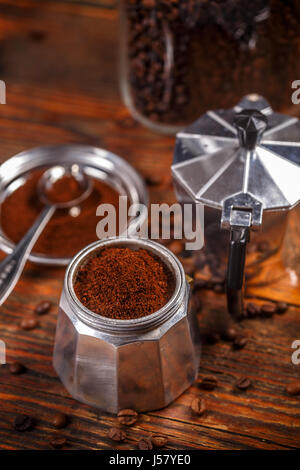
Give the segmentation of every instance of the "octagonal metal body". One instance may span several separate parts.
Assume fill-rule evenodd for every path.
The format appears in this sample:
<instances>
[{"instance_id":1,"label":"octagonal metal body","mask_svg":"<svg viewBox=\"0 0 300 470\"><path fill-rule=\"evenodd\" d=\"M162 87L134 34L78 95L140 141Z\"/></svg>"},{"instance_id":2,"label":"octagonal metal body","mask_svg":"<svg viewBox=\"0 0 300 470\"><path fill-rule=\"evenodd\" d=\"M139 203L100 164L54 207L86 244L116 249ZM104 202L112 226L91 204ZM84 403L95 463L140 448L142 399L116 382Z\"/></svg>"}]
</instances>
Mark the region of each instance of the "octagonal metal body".
<instances>
[{"instance_id":1,"label":"octagonal metal body","mask_svg":"<svg viewBox=\"0 0 300 470\"><path fill-rule=\"evenodd\" d=\"M158 244L147 240L116 238L95 243L81 252L71 263L67 271L63 292L61 296L53 359L54 368L68 391L75 399L109 412L116 413L121 409L130 408L139 411L147 411L162 408L170 403L192 384L197 375L200 357L200 340L196 316L191 309L190 290L180 263L170 251ZM129 246L134 249L144 248L153 252L163 260L173 272L175 280L174 294L168 303L159 311L142 318L131 320L112 320L89 311L75 298L72 283L79 265L96 251L111 245L116 246Z\"/></svg>"},{"instance_id":2,"label":"octagonal metal body","mask_svg":"<svg viewBox=\"0 0 300 470\"><path fill-rule=\"evenodd\" d=\"M204 204L205 234L205 245L208 252L213 252L226 263L227 259L230 234L228 230L220 230L225 228L224 219L229 220L225 204L230 208L234 206L241 208L247 207L247 197L251 196L260 202L262 209L260 217L252 221L251 240L254 244L268 243L268 255L274 254L280 248L285 232L290 211L297 206L300 199L300 191L298 182L300 177L300 148L299 144L300 122L297 118L276 113L265 99L257 95L247 95L233 109L209 111L186 129L177 134L172 169L175 190L178 201L182 203ZM259 110L267 118L267 127L259 144L254 151L247 152L240 148L237 136L237 131L233 125L235 116L244 109ZM259 261L259 254L249 258L250 263Z\"/></svg>"}]
</instances>

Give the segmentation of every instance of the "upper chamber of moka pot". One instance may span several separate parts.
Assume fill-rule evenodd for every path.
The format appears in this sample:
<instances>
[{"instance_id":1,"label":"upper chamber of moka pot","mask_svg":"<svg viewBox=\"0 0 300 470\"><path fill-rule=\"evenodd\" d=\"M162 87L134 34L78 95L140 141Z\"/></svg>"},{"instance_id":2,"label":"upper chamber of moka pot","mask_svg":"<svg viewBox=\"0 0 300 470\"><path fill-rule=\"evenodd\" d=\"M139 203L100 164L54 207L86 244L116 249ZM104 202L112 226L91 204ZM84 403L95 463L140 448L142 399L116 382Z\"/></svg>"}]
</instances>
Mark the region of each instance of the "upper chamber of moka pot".
<instances>
[{"instance_id":1,"label":"upper chamber of moka pot","mask_svg":"<svg viewBox=\"0 0 300 470\"><path fill-rule=\"evenodd\" d=\"M247 95L233 109L209 111L184 130L177 134L172 171L177 198L181 203L192 202L205 205L205 244L227 263L227 286L228 310L236 316L243 315L242 296L246 248L251 234L251 239L256 237L267 240L270 247L270 253L274 253L279 247L284 234L287 215L300 199L300 124L299 119L274 112L269 104L264 98L257 95ZM253 230L258 233L252 238Z\"/></svg>"}]
</instances>

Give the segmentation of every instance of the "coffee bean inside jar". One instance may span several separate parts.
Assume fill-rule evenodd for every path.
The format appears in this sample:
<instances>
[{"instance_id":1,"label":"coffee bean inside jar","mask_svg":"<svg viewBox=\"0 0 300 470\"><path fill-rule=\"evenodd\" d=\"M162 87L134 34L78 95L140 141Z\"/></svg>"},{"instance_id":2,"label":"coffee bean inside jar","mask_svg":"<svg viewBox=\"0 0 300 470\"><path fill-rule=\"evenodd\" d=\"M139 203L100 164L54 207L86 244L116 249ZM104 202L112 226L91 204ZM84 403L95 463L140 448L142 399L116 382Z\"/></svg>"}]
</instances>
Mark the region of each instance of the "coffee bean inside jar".
<instances>
[{"instance_id":1,"label":"coffee bean inside jar","mask_svg":"<svg viewBox=\"0 0 300 470\"><path fill-rule=\"evenodd\" d=\"M251 92L259 93L267 98L275 109L285 111L290 105L290 85L300 72L299 50L298 46L300 31L298 26L300 17L300 2L284 2L280 0L254 0L250 2L243 0L220 0L214 1L192 0L121 0L121 21L122 28L121 47L122 69L121 83L124 100L136 118L154 128L171 132L191 122L207 109L233 107L240 97Z\"/></svg>"}]
</instances>

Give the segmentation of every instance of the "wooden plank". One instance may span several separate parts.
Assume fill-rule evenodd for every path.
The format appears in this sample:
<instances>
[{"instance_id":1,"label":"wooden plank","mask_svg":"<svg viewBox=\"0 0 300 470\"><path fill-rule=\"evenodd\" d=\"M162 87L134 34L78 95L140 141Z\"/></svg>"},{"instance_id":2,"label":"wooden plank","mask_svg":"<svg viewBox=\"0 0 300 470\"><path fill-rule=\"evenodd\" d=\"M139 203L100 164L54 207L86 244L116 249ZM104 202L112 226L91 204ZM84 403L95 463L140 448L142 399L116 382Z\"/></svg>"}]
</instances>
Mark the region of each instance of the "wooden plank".
<instances>
[{"instance_id":1,"label":"wooden plank","mask_svg":"<svg viewBox=\"0 0 300 470\"><path fill-rule=\"evenodd\" d=\"M116 423L115 417L77 402L71 398L58 379L52 367L52 352L58 305L64 273L64 269L39 267L29 263L13 293L0 309L0 338L7 343L8 362L19 359L27 366L27 372L18 376L11 375L6 367L0 365L0 449L47 449L52 436L58 433L67 436L67 449L135 449L138 439L151 433L160 433L169 437L168 449L290 449L300 447L300 420L299 397L289 397L285 391L286 384L300 376L300 367L291 363L292 341L300 338L300 299L298 286L291 287L290 279L278 264L278 259L274 258L266 262L262 271L248 283L247 296L256 298L285 300L293 305L285 315L275 315L272 319L248 320L241 323L237 328L249 337L246 347L239 351L233 350L231 344L223 341L213 345L204 344L198 381L171 405L162 410L142 414L136 424L128 430L128 440L122 444L114 444L107 437L108 428ZM1 142L1 161L24 149L43 144L75 142L101 146L121 155L146 176L156 172L165 176L162 184L149 187L152 202L175 201L170 178L170 170L174 141L171 137L159 136L142 127L132 119L120 100L118 85L118 38L117 13L113 1L33 1L0 0L0 77L7 83L7 104L0 107ZM202 308L198 316L202 332L220 332L229 324L224 295L202 290ZM32 331L22 331L19 326L21 319L32 314L36 303L50 299L56 307L39 319L39 327ZM28 413L36 418L36 427L31 431L20 434L13 430L12 423L15 413ZM298 253L299 243L296 214L283 249L284 257L293 259L286 247ZM51 426L51 418L58 410L70 416L70 424L59 433ZM197 418L190 409L191 400L198 395L207 399L208 412ZM200 389L200 379L207 374L214 374L218 380L218 387L210 392ZM235 391L234 383L243 374L251 379L253 386L244 392ZM265 285L264 281L269 270L278 270L279 282Z\"/></svg>"}]
</instances>

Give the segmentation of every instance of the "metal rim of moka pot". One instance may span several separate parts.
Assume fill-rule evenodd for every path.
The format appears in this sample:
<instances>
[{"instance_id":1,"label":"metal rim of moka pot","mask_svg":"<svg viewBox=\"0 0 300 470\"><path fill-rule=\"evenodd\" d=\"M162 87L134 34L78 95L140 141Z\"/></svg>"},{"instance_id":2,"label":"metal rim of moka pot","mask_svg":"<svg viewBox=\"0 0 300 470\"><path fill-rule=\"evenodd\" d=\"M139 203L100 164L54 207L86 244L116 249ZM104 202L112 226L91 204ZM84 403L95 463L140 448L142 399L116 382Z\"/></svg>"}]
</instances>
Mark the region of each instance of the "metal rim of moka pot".
<instances>
[{"instance_id":1,"label":"metal rim of moka pot","mask_svg":"<svg viewBox=\"0 0 300 470\"><path fill-rule=\"evenodd\" d=\"M177 134L172 171L175 182L179 189L178 196L180 200L182 189L193 201L221 211L221 227L230 231L230 241L226 283L227 287L227 303L229 312L239 319L244 314L243 305L244 273L247 243L250 237L250 232L260 230L264 219L263 214L269 212L287 212L297 205L300 199L300 189L298 181L300 180L300 124L299 119L274 112L268 102L261 96L254 94L245 96L233 109L208 111L190 126Z\"/></svg>"},{"instance_id":2,"label":"metal rim of moka pot","mask_svg":"<svg viewBox=\"0 0 300 470\"><path fill-rule=\"evenodd\" d=\"M149 239L122 237L113 237L93 243L82 250L73 258L66 271L64 283L64 289L68 304L76 318L77 318L93 329L102 331L110 334L127 335L143 332L161 325L174 316L185 300L189 290L189 288L182 265L173 253L168 249L162 245ZM170 270L173 277L174 287L174 291L167 303L159 310L149 315L135 319L114 319L102 316L88 309L80 302L75 293L73 285L79 268L98 252L107 247L128 247L134 250L142 248L156 255Z\"/></svg>"},{"instance_id":3,"label":"metal rim of moka pot","mask_svg":"<svg viewBox=\"0 0 300 470\"><path fill-rule=\"evenodd\" d=\"M75 144L61 144L36 147L17 154L7 160L0 165L0 207L5 198L24 183L29 174L33 171L57 165L68 166L78 164L87 175L105 183L113 188L121 195L128 197L130 204L139 203L141 208L145 208L138 216L129 218L128 231L133 230L137 227L142 226L147 217L146 209L149 203L148 191L142 178L130 164L120 157L113 153L104 149L91 146ZM29 256L29 260L38 264L60 266L67 266L72 258L69 257L63 258L33 252ZM0 226L0 249L6 253L10 254L15 246L8 238Z\"/></svg>"}]
</instances>

